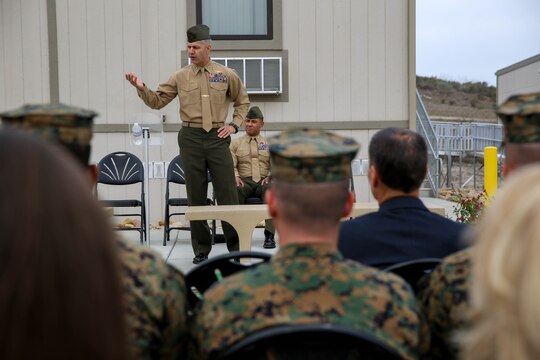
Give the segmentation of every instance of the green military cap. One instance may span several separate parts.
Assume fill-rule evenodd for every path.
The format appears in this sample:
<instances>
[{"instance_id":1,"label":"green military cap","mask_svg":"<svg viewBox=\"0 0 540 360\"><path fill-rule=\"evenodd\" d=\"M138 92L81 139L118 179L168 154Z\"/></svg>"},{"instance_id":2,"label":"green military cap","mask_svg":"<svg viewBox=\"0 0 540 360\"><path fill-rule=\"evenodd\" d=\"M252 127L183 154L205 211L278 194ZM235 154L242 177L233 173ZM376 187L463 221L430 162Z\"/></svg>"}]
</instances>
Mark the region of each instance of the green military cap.
<instances>
[{"instance_id":1,"label":"green military cap","mask_svg":"<svg viewBox=\"0 0 540 360\"><path fill-rule=\"evenodd\" d=\"M504 123L504 139L505 143L535 143L540 142L540 93L532 93L528 94L516 95L512 96L499 107L497 113Z\"/></svg>"},{"instance_id":2,"label":"green military cap","mask_svg":"<svg viewBox=\"0 0 540 360\"><path fill-rule=\"evenodd\" d=\"M71 148L89 146L92 138L92 127L93 119L97 114L96 112L62 104L29 104L14 110L6 112L0 114L4 126L29 129L51 141L63 144Z\"/></svg>"},{"instance_id":3,"label":"green military cap","mask_svg":"<svg viewBox=\"0 0 540 360\"><path fill-rule=\"evenodd\" d=\"M359 149L359 145L355 140L330 133L322 130L312 129L290 129L268 139L272 165L272 178L283 181L297 183L314 183L335 182L349 179L351 170L351 162Z\"/></svg>"},{"instance_id":4,"label":"green military cap","mask_svg":"<svg viewBox=\"0 0 540 360\"><path fill-rule=\"evenodd\" d=\"M246 118L251 119L263 119L263 115L262 112L258 106L254 106L250 108L246 116Z\"/></svg>"},{"instance_id":5,"label":"green military cap","mask_svg":"<svg viewBox=\"0 0 540 360\"><path fill-rule=\"evenodd\" d=\"M199 24L191 27L187 30L187 38L189 43L195 42L197 41L206 40L210 39L210 30L208 26L203 24Z\"/></svg>"}]
</instances>

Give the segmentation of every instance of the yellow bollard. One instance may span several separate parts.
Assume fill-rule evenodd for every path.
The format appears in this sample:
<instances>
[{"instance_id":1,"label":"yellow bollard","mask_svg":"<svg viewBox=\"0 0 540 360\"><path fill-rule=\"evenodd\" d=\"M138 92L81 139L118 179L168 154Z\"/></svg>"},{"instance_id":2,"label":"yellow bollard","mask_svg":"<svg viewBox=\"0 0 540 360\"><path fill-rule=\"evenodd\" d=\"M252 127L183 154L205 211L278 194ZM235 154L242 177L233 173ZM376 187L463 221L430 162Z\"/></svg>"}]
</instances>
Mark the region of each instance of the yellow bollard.
<instances>
[{"instance_id":1,"label":"yellow bollard","mask_svg":"<svg viewBox=\"0 0 540 360\"><path fill-rule=\"evenodd\" d=\"M487 199L488 200L493 197L493 196L497 190L498 180L498 173L497 169L498 163L497 152L497 148L492 146L484 147L484 187L486 191Z\"/></svg>"}]
</instances>

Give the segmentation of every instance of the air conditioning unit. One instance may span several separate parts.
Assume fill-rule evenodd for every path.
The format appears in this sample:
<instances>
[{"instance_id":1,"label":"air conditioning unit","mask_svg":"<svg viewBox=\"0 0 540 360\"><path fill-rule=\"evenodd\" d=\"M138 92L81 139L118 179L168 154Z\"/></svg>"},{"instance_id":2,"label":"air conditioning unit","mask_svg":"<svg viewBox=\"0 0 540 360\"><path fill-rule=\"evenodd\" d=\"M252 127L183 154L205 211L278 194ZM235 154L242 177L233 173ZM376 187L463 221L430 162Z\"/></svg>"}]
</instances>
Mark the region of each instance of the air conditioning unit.
<instances>
[{"instance_id":1,"label":"air conditioning unit","mask_svg":"<svg viewBox=\"0 0 540 360\"><path fill-rule=\"evenodd\" d=\"M278 95L282 93L282 57L244 57L242 58L212 58L212 60L222 64L236 71L242 80L247 90L248 94L273 94Z\"/></svg>"}]
</instances>

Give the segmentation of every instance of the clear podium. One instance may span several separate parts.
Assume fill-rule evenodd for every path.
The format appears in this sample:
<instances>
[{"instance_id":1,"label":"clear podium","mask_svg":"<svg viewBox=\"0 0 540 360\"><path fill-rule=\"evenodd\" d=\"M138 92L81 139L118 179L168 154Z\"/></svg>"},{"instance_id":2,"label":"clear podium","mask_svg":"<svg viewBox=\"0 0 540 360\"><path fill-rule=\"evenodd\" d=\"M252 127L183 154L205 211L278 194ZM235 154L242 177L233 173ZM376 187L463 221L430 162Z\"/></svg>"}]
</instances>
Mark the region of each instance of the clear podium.
<instances>
[{"instance_id":1,"label":"clear podium","mask_svg":"<svg viewBox=\"0 0 540 360\"><path fill-rule=\"evenodd\" d=\"M149 220L150 214L149 187L149 170L150 166L149 159L149 146L162 146L164 141L163 130L163 125L161 119L158 115L151 113L136 113L128 116L128 131L131 135L131 143L136 146L143 146L143 162L145 170L144 176L145 208L146 237L147 241L145 245L150 246L150 232L149 234L150 224Z\"/></svg>"}]
</instances>

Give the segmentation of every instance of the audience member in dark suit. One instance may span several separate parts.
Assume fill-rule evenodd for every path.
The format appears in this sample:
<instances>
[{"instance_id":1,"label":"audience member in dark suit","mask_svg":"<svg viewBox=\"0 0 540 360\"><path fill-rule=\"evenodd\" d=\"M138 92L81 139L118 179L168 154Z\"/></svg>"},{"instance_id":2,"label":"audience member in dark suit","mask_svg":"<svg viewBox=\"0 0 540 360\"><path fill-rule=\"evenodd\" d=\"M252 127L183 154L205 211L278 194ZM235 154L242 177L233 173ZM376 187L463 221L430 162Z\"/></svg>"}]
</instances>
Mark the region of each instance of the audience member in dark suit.
<instances>
[{"instance_id":1,"label":"audience member in dark suit","mask_svg":"<svg viewBox=\"0 0 540 360\"><path fill-rule=\"evenodd\" d=\"M420 135L407 129L386 128L374 134L369 147L369 162L368 177L372 193L380 207L378 211L342 223L340 228L339 249L345 257L356 260L365 264L382 268L395 263L426 257L442 258L463 248L464 244L460 240L461 234L467 227L463 224L457 223L429 211L419 198L419 189L427 172L427 150L425 142Z\"/></svg>"}]
</instances>

